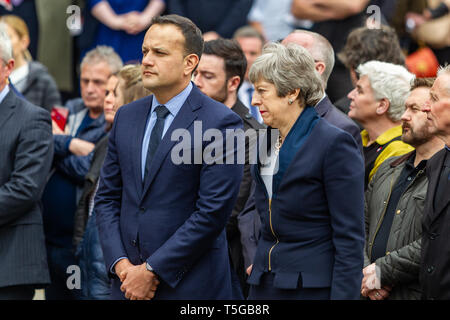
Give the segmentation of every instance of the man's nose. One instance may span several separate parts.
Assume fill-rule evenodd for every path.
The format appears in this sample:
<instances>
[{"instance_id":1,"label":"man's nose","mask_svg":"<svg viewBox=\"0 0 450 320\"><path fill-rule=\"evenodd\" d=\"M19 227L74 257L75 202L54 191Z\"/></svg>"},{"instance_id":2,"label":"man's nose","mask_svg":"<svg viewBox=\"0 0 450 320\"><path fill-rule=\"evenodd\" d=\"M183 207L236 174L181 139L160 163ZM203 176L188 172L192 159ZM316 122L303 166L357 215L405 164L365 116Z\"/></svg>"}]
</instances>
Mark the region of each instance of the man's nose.
<instances>
[{"instance_id":1,"label":"man's nose","mask_svg":"<svg viewBox=\"0 0 450 320\"><path fill-rule=\"evenodd\" d=\"M347 97L351 100L352 100L353 102L354 98L356 92L356 88L353 89L353 90L348 93Z\"/></svg>"}]
</instances>

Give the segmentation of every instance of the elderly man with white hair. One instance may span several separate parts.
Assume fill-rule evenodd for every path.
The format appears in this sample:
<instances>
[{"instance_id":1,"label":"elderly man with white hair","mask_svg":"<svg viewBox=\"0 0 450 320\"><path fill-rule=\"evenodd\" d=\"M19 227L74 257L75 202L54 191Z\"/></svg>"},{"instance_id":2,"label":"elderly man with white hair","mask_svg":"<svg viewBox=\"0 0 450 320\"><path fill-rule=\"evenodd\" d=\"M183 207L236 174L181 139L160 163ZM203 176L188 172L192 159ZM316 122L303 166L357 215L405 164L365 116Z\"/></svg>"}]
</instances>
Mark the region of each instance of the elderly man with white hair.
<instances>
[{"instance_id":1,"label":"elderly man with white hair","mask_svg":"<svg viewBox=\"0 0 450 320\"><path fill-rule=\"evenodd\" d=\"M50 170L53 154L53 144L50 113L18 97L8 85L8 78L14 68L14 60L12 56L12 46L4 24L0 22L0 165L0 300L32 300L35 288L40 288L50 283L49 273L46 258L44 232L42 224L42 214L39 200Z\"/></svg>"},{"instance_id":2,"label":"elderly man with white hair","mask_svg":"<svg viewBox=\"0 0 450 320\"><path fill-rule=\"evenodd\" d=\"M422 223L423 230L420 281L424 299L450 299L450 243L449 238L450 232L449 228L450 222L450 66L446 66L439 71L438 76L430 91L430 101L421 109L427 113L427 117L434 128L434 133L445 142L445 147L429 160L426 170L429 182Z\"/></svg>"},{"instance_id":3,"label":"elderly man with white hair","mask_svg":"<svg viewBox=\"0 0 450 320\"><path fill-rule=\"evenodd\" d=\"M401 121L401 117L405 110L405 101L409 93L410 87L410 81L415 77L402 66L384 62L374 61L370 61L360 65L357 69L359 79L354 90L351 91L348 96L351 101L349 117L359 122L365 128L361 133L364 150L365 164L365 183L366 189L369 182L381 164L387 159L393 156L399 156L414 151L413 147L401 141L402 132Z\"/></svg>"}]
</instances>

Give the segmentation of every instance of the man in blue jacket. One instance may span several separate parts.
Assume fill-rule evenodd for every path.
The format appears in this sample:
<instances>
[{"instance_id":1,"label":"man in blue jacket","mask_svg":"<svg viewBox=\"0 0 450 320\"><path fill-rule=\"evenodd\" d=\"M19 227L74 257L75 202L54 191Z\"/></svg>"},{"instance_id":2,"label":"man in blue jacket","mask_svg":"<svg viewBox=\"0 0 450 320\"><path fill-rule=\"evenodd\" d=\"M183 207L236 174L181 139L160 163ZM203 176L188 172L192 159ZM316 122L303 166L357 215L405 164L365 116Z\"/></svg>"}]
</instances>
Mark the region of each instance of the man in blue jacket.
<instances>
[{"instance_id":1,"label":"man in blue jacket","mask_svg":"<svg viewBox=\"0 0 450 320\"><path fill-rule=\"evenodd\" d=\"M201 157L212 148L226 146L226 134L243 127L242 121L238 115L224 105L204 95L190 80L202 54L203 42L201 31L188 19L177 15L154 17L144 39L142 66L144 86L154 94L118 109L109 138L108 152L102 170L95 205L100 238L107 268L113 278L111 299L233 299L225 227L236 200L243 173L243 164L228 164L226 152L217 151L215 162ZM225 138L219 144L219 139L205 138L204 142L197 139L198 127ZM236 159L237 149L227 148L228 155ZM179 163L177 157L181 151L185 161ZM179 142L185 146L180 151Z\"/></svg>"},{"instance_id":2,"label":"man in blue jacket","mask_svg":"<svg viewBox=\"0 0 450 320\"><path fill-rule=\"evenodd\" d=\"M110 47L100 46L87 53L81 64L81 98L68 101L69 116L64 131L59 128L54 121L53 126L54 148L53 168L51 177L45 189L42 200L44 208L43 215L49 266L52 283L46 290L46 299L72 299L77 297L77 289L69 290L66 284L68 275L67 270L68 266L76 264L72 244L74 215L78 201L81 195L84 178L90 167L94 146L106 133L104 129L103 101L105 97L106 83L110 75L119 71L122 66L122 62L119 56Z\"/></svg>"}]
</instances>

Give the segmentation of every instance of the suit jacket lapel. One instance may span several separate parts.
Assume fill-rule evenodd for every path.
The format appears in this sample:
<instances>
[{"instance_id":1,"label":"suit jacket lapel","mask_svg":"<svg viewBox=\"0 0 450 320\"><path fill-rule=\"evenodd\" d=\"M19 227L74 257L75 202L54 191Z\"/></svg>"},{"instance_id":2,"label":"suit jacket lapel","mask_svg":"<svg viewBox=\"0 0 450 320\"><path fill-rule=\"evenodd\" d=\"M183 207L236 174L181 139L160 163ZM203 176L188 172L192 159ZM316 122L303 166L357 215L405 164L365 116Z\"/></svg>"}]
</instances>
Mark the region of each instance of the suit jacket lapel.
<instances>
[{"instance_id":1,"label":"suit jacket lapel","mask_svg":"<svg viewBox=\"0 0 450 320\"><path fill-rule=\"evenodd\" d=\"M3 127L4 123L14 114L15 104L15 98L14 93L10 90L0 105L0 128Z\"/></svg>"},{"instance_id":2,"label":"suit jacket lapel","mask_svg":"<svg viewBox=\"0 0 450 320\"><path fill-rule=\"evenodd\" d=\"M152 96L150 96L146 99L145 99L140 107L143 110L137 110L136 115L135 137L139 137L137 143L131 143L132 147L131 153L133 161L136 189L138 192L139 196L141 196L143 188L141 166L142 168L142 145L146 127L149 116L151 111L152 103Z\"/></svg>"},{"instance_id":3,"label":"suit jacket lapel","mask_svg":"<svg viewBox=\"0 0 450 320\"><path fill-rule=\"evenodd\" d=\"M171 138L173 131L180 128L187 129L197 117L196 109L201 108L201 96L199 90L194 86L189 96L174 119L164 136L156 151L151 163L147 179L144 182L144 186L141 199L143 199L148 191L149 188L168 153L178 141L172 141Z\"/></svg>"}]
</instances>

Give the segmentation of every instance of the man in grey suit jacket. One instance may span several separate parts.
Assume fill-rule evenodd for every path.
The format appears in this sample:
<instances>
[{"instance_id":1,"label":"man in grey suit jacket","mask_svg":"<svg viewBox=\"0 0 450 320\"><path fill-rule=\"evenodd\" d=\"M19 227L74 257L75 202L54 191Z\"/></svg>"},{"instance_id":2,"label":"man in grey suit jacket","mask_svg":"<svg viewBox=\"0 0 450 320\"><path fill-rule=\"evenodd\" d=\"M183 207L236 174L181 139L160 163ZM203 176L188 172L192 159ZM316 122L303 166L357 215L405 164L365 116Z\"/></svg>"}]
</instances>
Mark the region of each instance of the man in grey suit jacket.
<instances>
[{"instance_id":1,"label":"man in grey suit jacket","mask_svg":"<svg viewBox=\"0 0 450 320\"><path fill-rule=\"evenodd\" d=\"M11 43L3 27L0 24L0 165L0 295L0 300L32 299L35 288L41 287L50 282L46 258L41 210L39 201L50 169L53 153L53 145L50 114L42 108L37 107L17 97L7 84L7 79L13 68L15 62L12 58Z\"/></svg>"}]
</instances>

